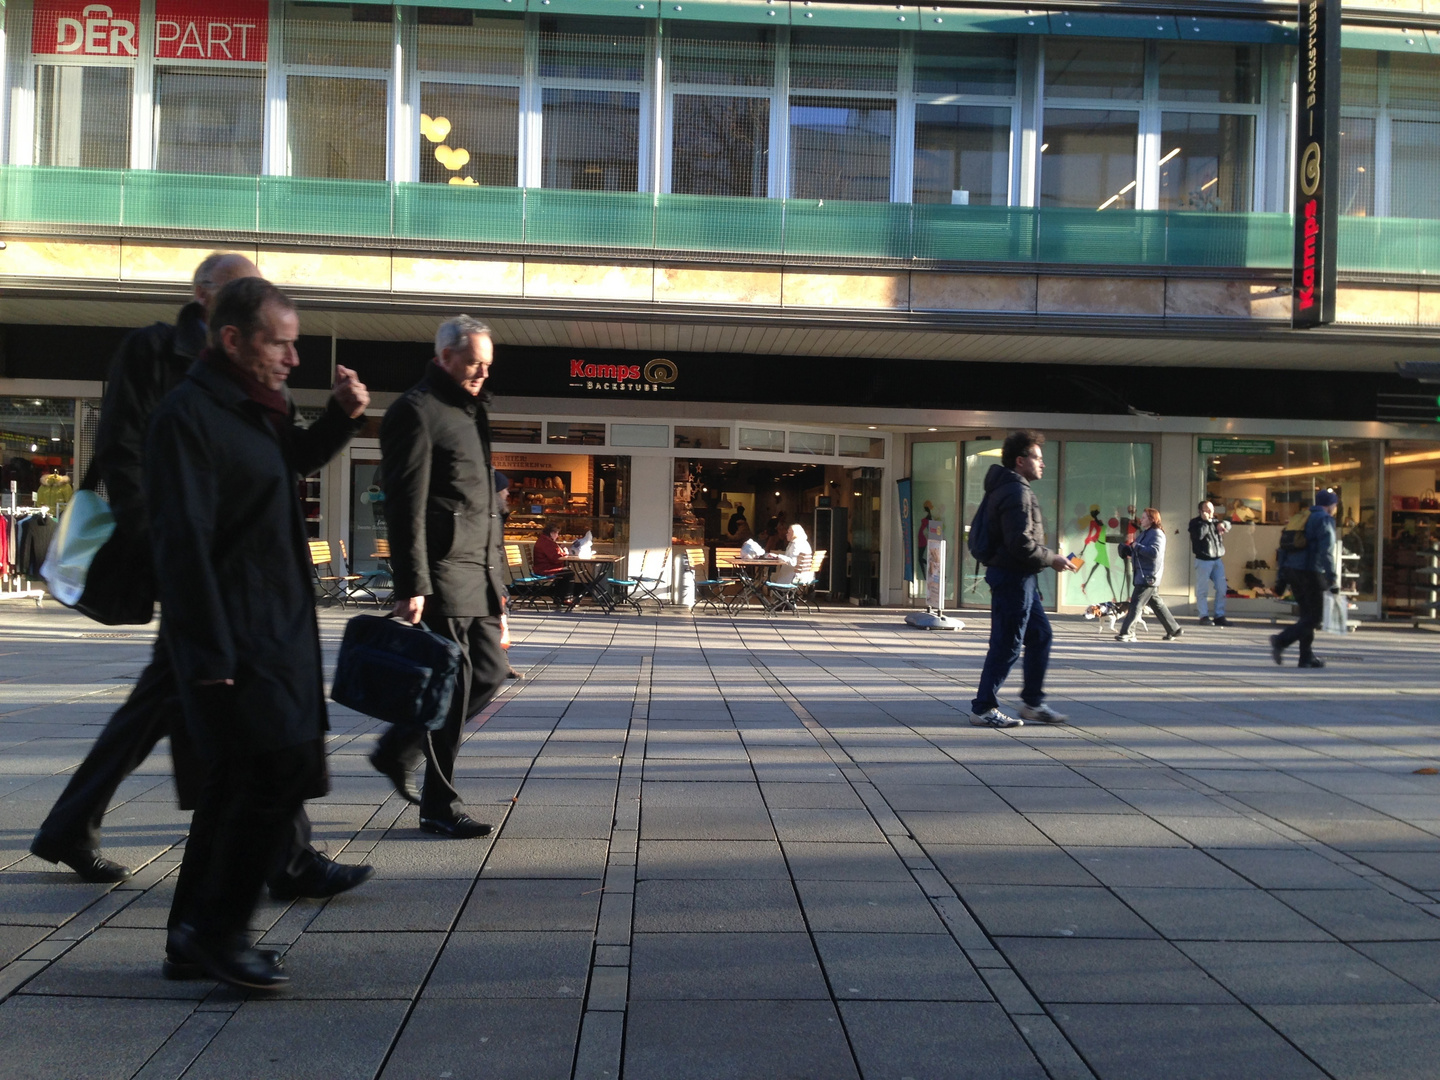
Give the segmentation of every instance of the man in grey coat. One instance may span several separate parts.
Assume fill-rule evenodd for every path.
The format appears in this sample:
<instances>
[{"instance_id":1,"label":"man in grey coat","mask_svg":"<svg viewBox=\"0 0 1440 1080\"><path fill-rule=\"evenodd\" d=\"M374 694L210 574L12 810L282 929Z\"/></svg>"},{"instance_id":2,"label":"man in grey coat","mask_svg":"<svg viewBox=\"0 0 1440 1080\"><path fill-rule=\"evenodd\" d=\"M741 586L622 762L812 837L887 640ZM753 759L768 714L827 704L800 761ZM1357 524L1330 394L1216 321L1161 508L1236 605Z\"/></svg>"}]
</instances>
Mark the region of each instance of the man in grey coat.
<instances>
[{"instance_id":1,"label":"man in grey coat","mask_svg":"<svg viewBox=\"0 0 1440 1080\"><path fill-rule=\"evenodd\" d=\"M492 826L469 817L454 783L454 768L465 722L483 709L504 683L509 669L501 643L501 598L505 595L502 506L497 496L491 457L486 395L481 394L494 356L489 326L463 314L444 322L436 333L434 358L421 381L390 406L381 425L382 470L397 616L458 642L464 657L445 726L435 732L391 727L369 760L409 800L420 804L420 829L458 840L488 835ZM422 792L415 793L409 776L424 755L426 768Z\"/></svg>"}]
</instances>

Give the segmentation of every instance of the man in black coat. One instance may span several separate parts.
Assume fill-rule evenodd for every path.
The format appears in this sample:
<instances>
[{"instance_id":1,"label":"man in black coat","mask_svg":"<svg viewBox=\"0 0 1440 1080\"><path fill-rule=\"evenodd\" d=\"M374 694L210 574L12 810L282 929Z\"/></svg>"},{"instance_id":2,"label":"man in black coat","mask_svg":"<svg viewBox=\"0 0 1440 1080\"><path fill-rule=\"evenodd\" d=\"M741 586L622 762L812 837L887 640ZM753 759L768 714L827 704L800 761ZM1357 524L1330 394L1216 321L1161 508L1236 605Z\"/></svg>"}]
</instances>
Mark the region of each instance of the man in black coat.
<instances>
[{"instance_id":1,"label":"man in black coat","mask_svg":"<svg viewBox=\"0 0 1440 1080\"><path fill-rule=\"evenodd\" d=\"M285 383L297 360L298 317L290 300L266 280L246 278L229 283L216 298L209 329L209 347L156 412L146 448L146 485L162 605L162 636L170 651L188 732L207 769L176 886L167 954L234 985L267 989L287 981L276 956L249 948L244 936L271 861L304 800L328 791L323 742L328 723L305 524L296 479L315 470L339 452L358 429L369 396L351 371L341 366L328 409L308 429L297 426Z\"/></svg>"},{"instance_id":2,"label":"man in black coat","mask_svg":"<svg viewBox=\"0 0 1440 1080\"><path fill-rule=\"evenodd\" d=\"M157 323L130 333L122 342L109 371L92 466L105 492L128 550L149 553L149 527L144 488L144 444L152 414L206 347L207 311L221 288L234 279L260 276L251 259L236 253L212 253L197 266L193 276L194 299L180 310L175 325ZM102 819L120 783L149 756L160 739L169 734L178 796L182 809L193 809L204 776L188 745L168 650L158 637L150 661L124 705L114 714L54 805L30 846L36 856L67 865L88 882L116 882L130 877L130 869L99 854ZM367 869L334 863L312 848L309 818L301 808L271 871L270 888L278 899L330 896L352 887L370 875ZM137 571L137 588L154 589L147 566Z\"/></svg>"},{"instance_id":3,"label":"man in black coat","mask_svg":"<svg viewBox=\"0 0 1440 1080\"><path fill-rule=\"evenodd\" d=\"M420 803L420 828L452 839L486 836L492 828L467 816L454 783L454 767L464 723L482 709L504 683L509 668L501 644L501 599L504 595L502 507L496 496L484 386L494 353L487 324L463 315L443 322L436 335L436 354L423 379L388 408L380 431L386 512L397 615L456 641L465 653L450 712L442 729L430 733L392 727L382 738L370 760L408 800ZM423 755L427 763L422 794L415 794L409 777Z\"/></svg>"}]
</instances>

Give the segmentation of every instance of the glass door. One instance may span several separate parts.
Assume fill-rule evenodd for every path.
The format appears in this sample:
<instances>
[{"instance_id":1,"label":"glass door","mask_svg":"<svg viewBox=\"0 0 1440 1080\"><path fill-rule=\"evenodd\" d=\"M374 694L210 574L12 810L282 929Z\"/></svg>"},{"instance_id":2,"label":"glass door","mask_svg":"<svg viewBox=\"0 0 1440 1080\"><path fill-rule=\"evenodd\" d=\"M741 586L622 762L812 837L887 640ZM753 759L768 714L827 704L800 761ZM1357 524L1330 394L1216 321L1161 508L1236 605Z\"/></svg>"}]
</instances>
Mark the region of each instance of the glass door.
<instances>
[{"instance_id":1,"label":"glass door","mask_svg":"<svg viewBox=\"0 0 1440 1080\"><path fill-rule=\"evenodd\" d=\"M1133 539L1138 530L1138 517L1151 502L1152 445L1147 442L1092 442L1067 440L1062 471L1067 512L1060 524L1060 554L1078 556L1085 561L1078 572L1063 575L1062 602L1068 605L1087 605L1129 598L1133 584L1130 561L1120 559L1119 545ZM1169 560L1189 560L1189 539L1174 538L1175 529L1184 527L1183 523L1166 522L1166 530L1173 539L1167 549Z\"/></svg>"},{"instance_id":2,"label":"glass door","mask_svg":"<svg viewBox=\"0 0 1440 1080\"><path fill-rule=\"evenodd\" d=\"M350 463L350 534L348 541L352 567L356 573L384 569L375 541L388 539L384 511L384 497L380 482L380 458L377 450L372 452L353 451Z\"/></svg>"},{"instance_id":3,"label":"glass door","mask_svg":"<svg viewBox=\"0 0 1440 1080\"><path fill-rule=\"evenodd\" d=\"M984 577L985 570L965 550L964 533L983 499L985 479L991 468L1000 465L1003 439L978 439L963 443L964 457L963 522L955 532L959 540L955 544L960 560L961 606L988 607L991 598ZM1054 549L1058 506L1058 476L1061 465L1060 442L1045 444L1046 477L1030 485L1040 504L1045 523L1045 544ZM1039 574L1042 598L1046 608L1054 609L1056 601L1056 574L1047 570Z\"/></svg>"}]
</instances>

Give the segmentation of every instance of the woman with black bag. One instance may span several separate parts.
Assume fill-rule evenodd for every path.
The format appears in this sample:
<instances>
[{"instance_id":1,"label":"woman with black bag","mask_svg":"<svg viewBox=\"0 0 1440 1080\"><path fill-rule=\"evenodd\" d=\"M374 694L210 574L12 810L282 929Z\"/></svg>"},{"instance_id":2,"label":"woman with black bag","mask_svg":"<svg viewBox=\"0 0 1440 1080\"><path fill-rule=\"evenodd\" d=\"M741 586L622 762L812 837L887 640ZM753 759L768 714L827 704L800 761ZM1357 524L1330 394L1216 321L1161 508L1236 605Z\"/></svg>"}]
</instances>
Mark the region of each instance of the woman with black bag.
<instances>
[{"instance_id":1,"label":"woman with black bag","mask_svg":"<svg viewBox=\"0 0 1440 1080\"><path fill-rule=\"evenodd\" d=\"M1160 512L1148 506L1142 513L1140 521L1141 530L1132 542L1120 546L1120 555L1133 560L1134 574L1134 586L1128 610L1116 636L1116 641L1131 642L1136 640L1129 628L1148 604L1161 620L1166 631L1163 641L1169 641L1181 636L1183 630L1158 594L1158 584L1163 572L1166 539Z\"/></svg>"}]
</instances>

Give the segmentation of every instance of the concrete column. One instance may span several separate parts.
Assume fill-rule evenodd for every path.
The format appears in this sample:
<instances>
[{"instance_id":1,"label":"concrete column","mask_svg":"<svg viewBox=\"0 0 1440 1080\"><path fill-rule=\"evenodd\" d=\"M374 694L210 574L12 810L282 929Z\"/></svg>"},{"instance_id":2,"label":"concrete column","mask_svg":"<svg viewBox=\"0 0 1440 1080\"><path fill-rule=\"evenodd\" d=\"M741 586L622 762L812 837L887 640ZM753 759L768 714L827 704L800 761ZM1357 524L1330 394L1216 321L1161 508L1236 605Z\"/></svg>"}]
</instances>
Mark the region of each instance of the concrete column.
<instances>
[{"instance_id":1,"label":"concrete column","mask_svg":"<svg viewBox=\"0 0 1440 1080\"><path fill-rule=\"evenodd\" d=\"M667 456L651 456L633 455L631 459L630 502L630 531L628 573L632 575L640 572L644 554L647 549L669 552L672 539L674 458Z\"/></svg>"},{"instance_id":2,"label":"concrete column","mask_svg":"<svg viewBox=\"0 0 1440 1080\"><path fill-rule=\"evenodd\" d=\"M1188 522L1195 514L1197 471L1194 438L1191 434L1163 434L1157 445L1158 455L1154 506L1161 511L1167 536L1166 563L1161 583L1161 593L1170 607L1177 609L1194 602L1193 562L1188 533Z\"/></svg>"}]
</instances>

